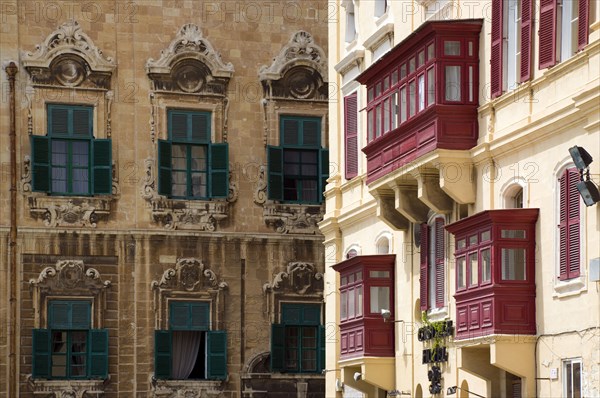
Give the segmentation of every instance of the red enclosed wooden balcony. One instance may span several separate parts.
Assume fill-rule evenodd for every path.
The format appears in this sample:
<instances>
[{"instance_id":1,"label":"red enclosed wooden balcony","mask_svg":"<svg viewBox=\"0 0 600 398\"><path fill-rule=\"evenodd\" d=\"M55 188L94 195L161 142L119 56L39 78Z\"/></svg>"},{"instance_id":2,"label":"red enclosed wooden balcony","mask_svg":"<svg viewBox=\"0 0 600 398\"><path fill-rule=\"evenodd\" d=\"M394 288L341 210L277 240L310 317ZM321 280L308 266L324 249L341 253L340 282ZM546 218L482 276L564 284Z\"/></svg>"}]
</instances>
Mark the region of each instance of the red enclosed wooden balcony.
<instances>
[{"instance_id":1,"label":"red enclosed wooden balcony","mask_svg":"<svg viewBox=\"0 0 600 398\"><path fill-rule=\"evenodd\" d=\"M394 322L385 322L381 314L382 309L390 310L394 315L394 271L395 255L368 255L366 256L356 256L337 264L332 268L340 274L340 312L341 360L362 356L389 357L394 357Z\"/></svg>"},{"instance_id":2,"label":"red enclosed wooden balcony","mask_svg":"<svg viewBox=\"0 0 600 398\"><path fill-rule=\"evenodd\" d=\"M479 100L478 94L479 54L479 36L482 24L482 20L428 21L361 74L356 80L367 86L367 129L368 145L362 149L367 158L367 184L435 149L467 150L476 145L478 132L477 111Z\"/></svg>"},{"instance_id":3,"label":"red enclosed wooden balcony","mask_svg":"<svg viewBox=\"0 0 600 398\"><path fill-rule=\"evenodd\" d=\"M495 334L535 334L535 259L536 225L539 209L508 209L485 211L451 224L445 228L455 236L455 268L456 292L454 296L456 301L456 340Z\"/></svg>"}]
</instances>

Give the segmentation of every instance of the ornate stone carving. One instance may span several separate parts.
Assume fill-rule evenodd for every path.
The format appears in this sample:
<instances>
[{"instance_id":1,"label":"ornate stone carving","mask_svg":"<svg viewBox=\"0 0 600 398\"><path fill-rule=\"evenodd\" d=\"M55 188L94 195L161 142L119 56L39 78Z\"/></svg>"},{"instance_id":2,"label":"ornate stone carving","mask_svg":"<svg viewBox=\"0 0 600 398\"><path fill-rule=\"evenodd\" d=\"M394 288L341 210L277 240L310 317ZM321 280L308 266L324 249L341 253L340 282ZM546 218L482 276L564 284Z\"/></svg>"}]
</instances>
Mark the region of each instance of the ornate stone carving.
<instances>
[{"instance_id":1,"label":"ornate stone carving","mask_svg":"<svg viewBox=\"0 0 600 398\"><path fill-rule=\"evenodd\" d=\"M254 196L254 202L258 205L264 205L267 199L267 187L266 172L266 168L263 164L259 168L258 178L256 183L253 198Z\"/></svg>"},{"instance_id":2,"label":"ornate stone carving","mask_svg":"<svg viewBox=\"0 0 600 398\"><path fill-rule=\"evenodd\" d=\"M31 192L32 187L31 186L32 181L31 166L31 160L29 156L25 156L24 161L23 159L22 175L20 183L21 189L23 193Z\"/></svg>"},{"instance_id":3,"label":"ornate stone carving","mask_svg":"<svg viewBox=\"0 0 600 398\"><path fill-rule=\"evenodd\" d=\"M28 202L31 214L36 218L41 218L46 226L51 227L61 226L72 227L86 227L95 228L99 219L108 217L111 211L110 207L111 197L84 197L79 198L43 196L32 195L28 197ZM27 185L30 190L30 186L26 182L23 186Z\"/></svg>"},{"instance_id":4,"label":"ornate stone carving","mask_svg":"<svg viewBox=\"0 0 600 398\"><path fill-rule=\"evenodd\" d=\"M141 191L142 198L145 199L151 209L153 221L161 224L164 228L169 230L180 229L192 229L208 231L214 231L220 222L227 218L229 214L229 204L235 202L238 196L238 185L236 179L230 171L229 180L229 189L228 198L221 200L183 200L169 199L164 196L159 195L157 191L157 182L154 173L154 159L145 159L145 174Z\"/></svg>"},{"instance_id":5,"label":"ornate stone carving","mask_svg":"<svg viewBox=\"0 0 600 398\"><path fill-rule=\"evenodd\" d=\"M274 227L278 233L287 234L291 233L298 234L320 234L318 223L323 220L324 210L322 206L316 205L286 205L268 203L264 205L263 214L264 219L267 225Z\"/></svg>"},{"instance_id":6,"label":"ornate stone carving","mask_svg":"<svg viewBox=\"0 0 600 398\"><path fill-rule=\"evenodd\" d=\"M116 66L112 58L103 56L102 52L82 30L77 21L70 20L64 23L48 36L42 44L36 46L35 52L22 52L22 59L23 65L30 75L34 85L52 85L68 87L83 87L98 88L108 90L110 86L110 80L112 73Z\"/></svg>"},{"instance_id":7,"label":"ornate stone carving","mask_svg":"<svg viewBox=\"0 0 600 398\"><path fill-rule=\"evenodd\" d=\"M297 294L315 293L323 290L323 274L316 271L316 267L312 263L300 262L290 262L287 267L286 271L282 271L275 275L272 282L263 284L263 292L265 293L277 290L283 290Z\"/></svg>"},{"instance_id":8,"label":"ornate stone carving","mask_svg":"<svg viewBox=\"0 0 600 398\"><path fill-rule=\"evenodd\" d=\"M153 84L153 90L164 91L178 91L186 93L211 94L225 95L228 83L234 71L233 65L229 63L224 63L209 41L204 38L198 26L191 24L186 24L179 31L176 37L165 50L161 50L161 57L157 60L150 58L146 63L146 71Z\"/></svg>"},{"instance_id":9,"label":"ornate stone carving","mask_svg":"<svg viewBox=\"0 0 600 398\"><path fill-rule=\"evenodd\" d=\"M327 58L322 48L315 44L313 37L307 32L298 30L275 58L270 66L263 66L259 72L259 77L262 83L266 98L283 98L321 100L327 100Z\"/></svg>"},{"instance_id":10,"label":"ornate stone carving","mask_svg":"<svg viewBox=\"0 0 600 398\"><path fill-rule=\"evenodd\" d=\"M152 396L156 398L209 398L222 396L222 382L218 381L180 380L152 380Z\"/></svg>"},{"instance_id":11,"label":"ornate stone carving","mask_svg":"<svg viewBox=\"0 0 600 398\"><path fill-rule=\"evenodd\" d=\"M101 380L45 380L33 379L31 375L27 375L27 382L34 396L45 398L99 398L104 396L105 381Z\"/></svg>"},{"instance_id":12,"label":"ornate stone carving","mask_svg":"<svg viewBox=\"0 0 600 398\"><path fill-rule=\"evenodd\" d=\"M170 268L165 271L160 281L153 281L151 285L153 289L172 289L192 292L207 289L216 289L220 290L229 288L227 283L223 281L219 282L216 274L210 269L205 267L201 260L194 258L179 258L176 263L175 268Z\"/></svg>"},{"instance_id":13,"label":"ornate stone carving","mask_svg":"<svg viewBox=\"0 0 600 398\"><path fill-rule=\"evenodd\" d=\"M110 280L102 281L100 274L95 268L85 268L83 261L79 260L59 260L54 267L46 267L40 273L37 279L30 279L29 284L31 288L37 288L43 292L50 292L54 293L65 292L72 292L80 289L89 292L98 293L104 289L108 288L111 284Z\"/></svg>"}]
</instances>

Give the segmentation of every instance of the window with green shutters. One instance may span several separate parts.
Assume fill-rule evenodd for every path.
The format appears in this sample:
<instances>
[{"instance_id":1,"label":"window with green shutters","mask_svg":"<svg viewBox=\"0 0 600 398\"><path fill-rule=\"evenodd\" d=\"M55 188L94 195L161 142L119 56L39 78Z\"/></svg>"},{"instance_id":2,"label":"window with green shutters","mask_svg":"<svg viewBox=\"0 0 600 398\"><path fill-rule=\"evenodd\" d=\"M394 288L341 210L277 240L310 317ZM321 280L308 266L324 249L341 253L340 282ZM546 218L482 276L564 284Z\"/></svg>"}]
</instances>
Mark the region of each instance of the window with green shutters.
<instances>
[{"instance_id":1,"label":"window with green shutters","mask_svg":"<svg viewBox=\"0 0 600 398\"><path fill-rule=\"evenodd\" d=\"M271 331L271 370L275 372L290 373L320 373L324 369L325 359L325 342L324 327L321 323L321 306L317 304L287 303L281 305L281 324L273 324Z\"/></svg>"},{"instance_id":2,"label":"window with green shutters","mask_svg":"<svg viewBox=\"0 0 600 398\"><path fill-rule=\"evenodd\" d=\"M329 154L327 149L321 147L321 119L317 117L281 116L280 121L280 146L268 146L267 150L268 174L268 193L269 199L290 203L320 204L323 200L323 193L329 173Z\"/></svg>"},{"instance_id":3,"label":"window with green shutters","mask_svg":"<svg viewBox=\"0 0 600 398\"><path fill-rule=\"evenodd\" d=\"M210 330L210 303L201 301L171 301L169 305L168 330L155 330L155 378L160 379L171 379L175 380L192 379L224 380L227 376L227 335L225 331L215 330Z\"/></svg>"},{"instance_id":4,"label":"window with green shutters","mask_svg":"<svg viewBox=\"0 0 600 398\"><path fill-rule=\"evenodd\" d=\"M33 360L32 368L33 378L40 379L106 379L108 375L108 331L104 329L91 329L91 302L80 300L51 300L48 304L48 324L46 329L33 329Z\"/></svg>"},{"instance_id":5,"label":"window with green shutters","mask_svg":"<svg viewBox=\"0 0 600 398\"><path fill-rule=\"evenodd\" d=\"M91 195L112 194L112 147L110 139L95 139L93 133L93 107L89 106L49 104L47 108L47 116L48 124L46 136L33 135L30 137L32 154L32 191L45 192L57 195L77 195L82 196Z\"/></svg>"},{"instance_id":6,"label":"window with green shutters","mask_svg":"<svg viewBox=\"0 0 600 398\"><path fill-rule=\"evenodd\" d=\"M179 110L168 110L168 140L158 140L158 159L159 193L172 198L193 199L225 198L228 194L229 174L228 143L211 143L211 113L203 112Z\"/></svg>"}]
</instances>

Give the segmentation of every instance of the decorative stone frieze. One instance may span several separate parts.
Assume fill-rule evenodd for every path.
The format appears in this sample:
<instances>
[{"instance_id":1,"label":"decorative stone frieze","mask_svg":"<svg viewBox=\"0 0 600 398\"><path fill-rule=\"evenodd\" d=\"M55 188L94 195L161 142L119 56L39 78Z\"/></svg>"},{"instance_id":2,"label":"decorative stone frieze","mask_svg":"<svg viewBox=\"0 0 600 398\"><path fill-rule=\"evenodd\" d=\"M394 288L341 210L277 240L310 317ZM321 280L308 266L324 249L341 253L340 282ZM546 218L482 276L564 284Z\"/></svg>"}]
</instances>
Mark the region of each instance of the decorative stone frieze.
<instances>
[{"instance_id":1,"label":"decorative stone frieze","mask_svg":"<svg viewBox=\"0 0 600 398\"><path fill-rule=\"evenodd\" d=\"M112 58L104 56L102 52L93 42L88 35L83 32L77 21L70 20L62 24L46 38L44 42L36 46L36 50L32 52L23 51L21 56L23 65L30 75L34 87L38 85L46 85L68 87L80 87L109 90L112 73L116 66Z\"/></svg>"},{"instance_id":2,"label":"decorative stone frieze","mask_svg":"<svg viewBox=\"0 0 600 398\"><path fill-rule=\"evenodd\" d=\"M26 381L33 392L34 397L45 398L99 398L104 396L104 391L105 381L101 380L45 380L33 379L29 374Z\"/></svg>"},{"instance_id":3,"label":"decorative stone frieze","mask_svg":"<svg viewBox=\"0 0 600 398\"><path fill-rule=\"evenodd\" d=\"M156 60L150 58L146 63L146 71L152 82L152 89L156 91L169 91L209 95L213 94L225 96L229 80L235 71L232 64L223 62L220 55L207 39L203 37L201 30L195 24L186 24L179 31L176 37L166 49L162 50L160 58Z\"/></svg>"},{"instance_id":4,"label":"decorative stone frieze","mask_svg":"<svg viewBox=\"0 0 600 398\"><path fill-rule=\"evenodd\" d=\"M36 218L42 219L45 225L49 227L80 227L95 228L100 218L109 218L111 198L93 197L59 197L30 195L28 201L31 215Z\"/></svg>"},{"instance_id":5,"label":"decorative stone frieze","mask_svg":"<svg viewBox=\"0 0 600 398\"><path fill-rule=\"evenodd\" d=\"M145 159L145 174L142 182L141 195L146 201L151 211L153 221L160 224L167 230L184 229L189 229L209 231L215 231L220 222L226 219L229 214L229 205L237 200L239 190L236 178L232 172L229 173L229 191L227 199L217 200L190 200L170 199L157 193L157 182L154 171L155 165L154 159Z\"/></svg>"},{"instance_id":6,"label":"decorative stone frieze","mask_svg":"<svg viewBox=\"0 0 600 398\"><path fill-rule=\"evenodd\" d=\"M153 380L151 384L152 388L152 396L156 398L209 398L221 396L222 392L221 381L195 380Z\"/></svg>"},{"instance_id":7,"label":"decorative stone frieze","mask_svg":"<svg viewBox=\"0 0 600 398\"><path fill-rule=\"evenodd\" d=\"M263 292L266 293L280 290L285 292L299 294L303 295L309 293L323 292L323 274L316 271L316 267L313 263L301 262L290 262L287 266L286 271L282 271L276 274L271 282L263 284Z\"/></svg>"},{"instance_id":8,"label":"decorative stone frieze","mask_svg":"<svg viewBox=\"0 0 600 398\"><path fill-rule=\"evenodd\" d=\"M315 43L314 39L310 33L298 30L275 58L270 66L263 66L259 71L259 78L263 85L264 92L267 99L278 98L285 98L299 100L327 100L327 60L326 55L322 48Z\"/></svg>"},{"instance_id":9,"label":"decorative stone frieze","mask_svg":"<svg viewBox=\"0 0 600 398\"><path fill-rule=\"evenodd\" d=\"M267 200L267 189L266 168L263 164L259 168L258 178L255 186L254 195L253 193L254 202L258 205L263 205Z\"/></svg>"},{"instance_id":10,"label":"decorative stone frieze","mask_svg":"<svg viewBox=\"0 0 600 398\"><path fill-rule=\"evenodd\" d=\"M324 212L323 206L317 205L291 204L276 204L269 201L263 206L263 217L267 225L273 227L278 233L285 234L321 234L317 224L323 220Z\"/></svg>"}]
</instances>

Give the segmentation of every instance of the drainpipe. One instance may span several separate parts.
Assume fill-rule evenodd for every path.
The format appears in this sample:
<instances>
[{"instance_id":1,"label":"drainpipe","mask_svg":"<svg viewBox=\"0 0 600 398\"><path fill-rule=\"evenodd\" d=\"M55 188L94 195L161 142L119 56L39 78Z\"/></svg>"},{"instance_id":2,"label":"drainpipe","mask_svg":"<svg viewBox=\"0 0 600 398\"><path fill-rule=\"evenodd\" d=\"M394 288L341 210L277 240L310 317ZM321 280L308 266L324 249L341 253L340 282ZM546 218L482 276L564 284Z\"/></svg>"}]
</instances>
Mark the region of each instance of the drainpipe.
<instances>
[{"instance_id":1,"label":"drainpipe","mask_svg":"<svg viewBox=\"0 0 600 398\"><path fill-rule=\"evenodd\" d=\"M17 195L16 179L17 175L16 148L15 77L18 71L16 64L11 61L5 68L9 84L9 101L10 129L9 133L10 141L9 145L10 155L10 222L9 245L9 270L10 275L9 282L9 322L8 335L9 355L9 363L8 396L13 397L17 397L17 357L16 350L18 339L16 331L17 319L17 252L17 207L16 203Z\"/></svg>"}]
</instances>

